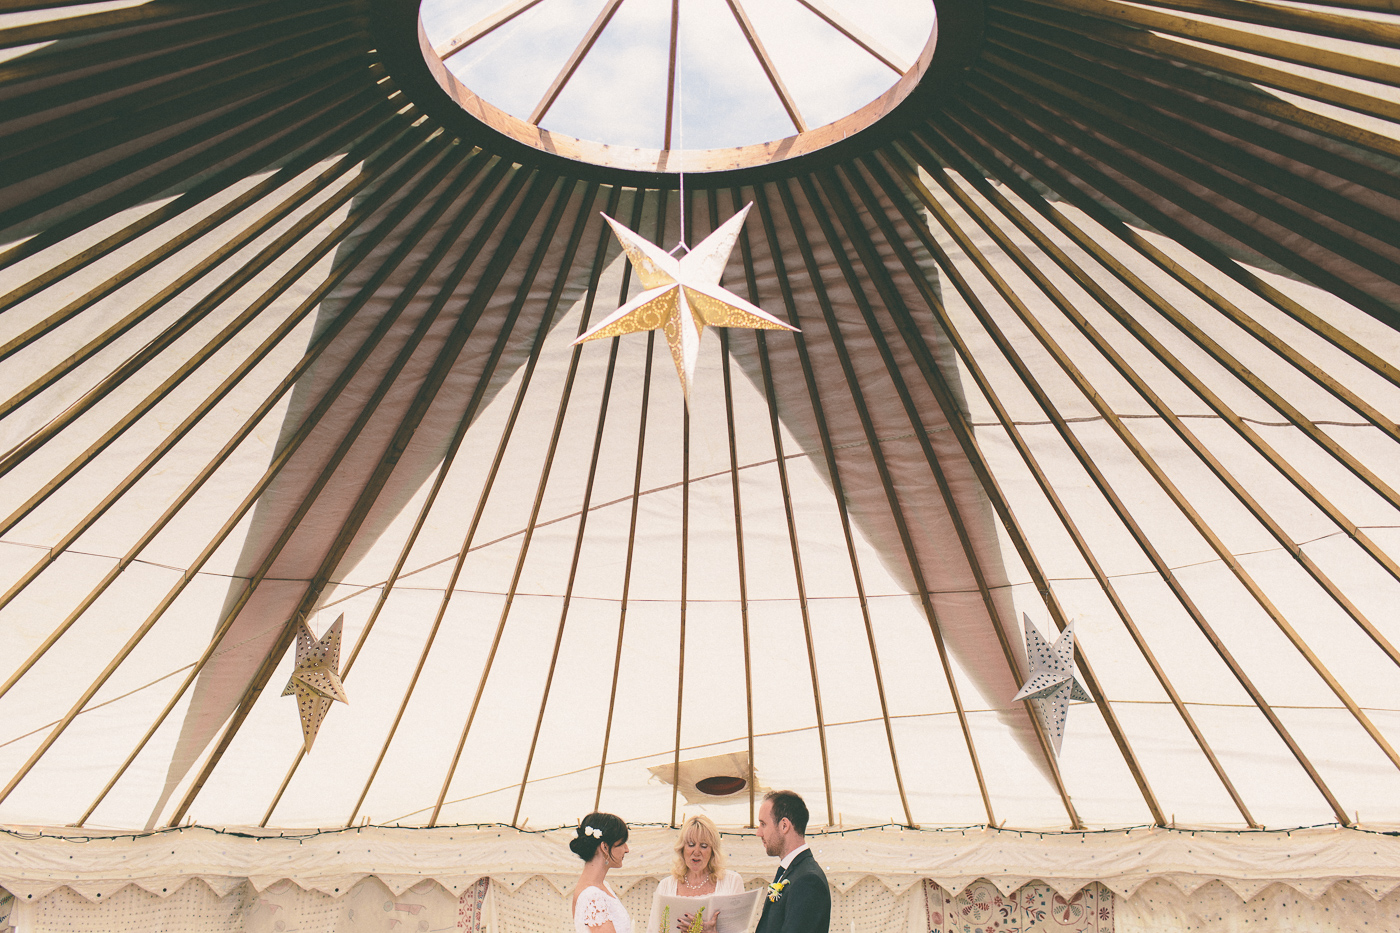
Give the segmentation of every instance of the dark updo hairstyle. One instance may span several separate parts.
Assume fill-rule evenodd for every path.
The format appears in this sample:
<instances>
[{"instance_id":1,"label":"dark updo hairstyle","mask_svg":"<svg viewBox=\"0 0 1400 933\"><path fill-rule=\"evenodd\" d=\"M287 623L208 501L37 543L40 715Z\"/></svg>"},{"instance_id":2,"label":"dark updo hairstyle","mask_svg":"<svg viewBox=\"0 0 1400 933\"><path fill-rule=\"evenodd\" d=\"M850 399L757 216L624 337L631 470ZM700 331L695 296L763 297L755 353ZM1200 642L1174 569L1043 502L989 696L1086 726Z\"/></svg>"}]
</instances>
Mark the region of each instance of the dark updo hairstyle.
<instances>
[{"instance_id":1,"label":"dark updo hairstyle","mask_svg":"<svg viewBox=\"0 0 1400 933\"><path fill-rule=\"evenodd\" d=\"M592 860L600 845L606 845L610 851L618 845L628 841L628 829L626 823L618 816L608 813L595 812L589 814L580 821L576 836L569 844L569 848L585 862ZM602 835L594 835L585 831L589 829L596 829Z\"/></svg>"}]
</instances>

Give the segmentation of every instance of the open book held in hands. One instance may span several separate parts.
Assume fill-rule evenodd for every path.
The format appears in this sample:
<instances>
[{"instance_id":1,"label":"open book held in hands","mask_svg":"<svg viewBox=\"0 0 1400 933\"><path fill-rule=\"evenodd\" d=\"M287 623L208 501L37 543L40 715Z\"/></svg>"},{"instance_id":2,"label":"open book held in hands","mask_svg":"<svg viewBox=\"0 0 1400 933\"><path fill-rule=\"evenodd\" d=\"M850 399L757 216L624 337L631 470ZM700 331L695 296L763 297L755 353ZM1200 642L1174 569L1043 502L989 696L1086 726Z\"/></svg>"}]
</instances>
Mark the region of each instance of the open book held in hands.
<instances>
[{"instance_id":1,"label":"open book held in hands","mask_svg":"<svg viewBox=\"0 0 1400 933\"><path fill-rule=\"evenodd\" d=\"M689 897L661 895L653 910L648 926L648 933L677 933L677 924L687 915L700 918L703 909L703 919L713 918L717 920L716 933L747 933L755 923L760 910L764 887L735 894L725 895L714 894L701 897Z\"/></svg>"}]
</instances>

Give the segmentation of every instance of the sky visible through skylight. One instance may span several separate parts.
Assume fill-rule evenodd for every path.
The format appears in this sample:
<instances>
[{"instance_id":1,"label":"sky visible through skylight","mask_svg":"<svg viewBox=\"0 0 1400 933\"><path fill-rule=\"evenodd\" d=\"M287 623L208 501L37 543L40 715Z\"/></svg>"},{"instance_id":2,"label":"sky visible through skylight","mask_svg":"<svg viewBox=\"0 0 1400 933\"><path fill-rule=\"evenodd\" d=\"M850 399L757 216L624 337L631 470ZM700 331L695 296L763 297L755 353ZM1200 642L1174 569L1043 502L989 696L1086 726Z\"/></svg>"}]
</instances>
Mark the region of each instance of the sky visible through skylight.
<instances>
[{"instance_id":1,"label":"sky visible through skylight","mask_svg":"<svg viewBox=\"0 0 1400 933\"><path fill-rule=\"evenodd\" d=\"M663 141L671 0L625 0L541 123L545 129L612 145L658 149ZM679 108L673 130L673 148L700 149L739 146L787 137L796 132L725 0L680 0ZM743 0L743 6L809 128L816 128L857 110L887 90L899 76L795 0ZM603 6L604 0L544 0L448 60L448 68L471 90L502 110L527 120ZM825 0L826 4L908 63L916 60L929 39L935 16L931 0ZM507 0L423 0L421 15L429 41L437 46L507 5Z\"/></svg>"}]
</instances>

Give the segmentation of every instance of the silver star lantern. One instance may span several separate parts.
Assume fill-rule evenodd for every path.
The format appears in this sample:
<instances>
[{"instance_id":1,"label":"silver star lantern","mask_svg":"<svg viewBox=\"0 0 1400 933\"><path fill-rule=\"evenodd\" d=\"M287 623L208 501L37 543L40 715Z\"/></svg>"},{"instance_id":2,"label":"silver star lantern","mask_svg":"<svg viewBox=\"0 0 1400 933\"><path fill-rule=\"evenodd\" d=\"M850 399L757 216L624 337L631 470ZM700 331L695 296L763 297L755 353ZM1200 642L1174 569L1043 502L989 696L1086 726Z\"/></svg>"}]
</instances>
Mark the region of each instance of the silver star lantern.
<instances>
[{"instance_id":1,"label":"silver star lantern","mask_svg":"<svg viewBox=\"0 0 1400 933\"><path fill-rule=\"evenodd\" d=\"M1090 698L1073 676L1073 622L1068 623L1053 645L1047 644L1028 618L1023 614L1027 655L1030 665L1030 676L1012 701L1031 700L1050 739L1057 757L1060 752L1070 700L1089 702Z\"/></svg>"},{"instance_id":2,"label":"silver star lantern","mask_svg":"<svg viewBox=\"0 0 1400 933\"><path fill-rule=\"evenodd\" d=\"M697 364L701 337L706 326L798 331L718 284L750 207L751 202L679 260L604 214L629 258L644 291L580 336L574 343L657 329L664 330L687 403Z\"/></svg>"},{"instance_id":3,"label":"silver star lantern","mask_svg":"<svg viewBox=\"0 0 1400 933\"><path fill-rule=\"evenodd\" d=\"M304 619L300 620L297 636L296 666L281 696L296 694L298 704L306 753L310 752L320 726L333 700L349 703L338 672L338 662L344 617L342 613L318 641Z\"/></svg>"}]
</instances>

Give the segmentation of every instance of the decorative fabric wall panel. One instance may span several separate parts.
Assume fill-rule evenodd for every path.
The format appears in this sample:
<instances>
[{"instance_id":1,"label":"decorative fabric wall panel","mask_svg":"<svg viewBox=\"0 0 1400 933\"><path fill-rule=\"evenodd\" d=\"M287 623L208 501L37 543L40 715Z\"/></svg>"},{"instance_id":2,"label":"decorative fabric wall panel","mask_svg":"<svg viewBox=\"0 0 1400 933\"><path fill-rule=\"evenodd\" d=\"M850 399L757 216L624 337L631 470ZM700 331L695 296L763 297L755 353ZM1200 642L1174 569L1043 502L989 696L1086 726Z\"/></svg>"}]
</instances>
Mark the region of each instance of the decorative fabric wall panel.
<instances>
[{"instance_id":1,"label":"decorative fabric wall panel","mask_svg":"<svg viewBox=\"0 0 1400 933\"><path fill-rule=\"evenodd\" d=\"M200 880L190 881L168 895L158 895L129 884L98 901L83 897L63 886L35 900L22 900L15 915L16 927L26 933L281 933L443 933L490 933L495 929L489 922L489 883L485 878L457 896L432 881L421 882L397 895L376 878L367 878L338 896L305 890L286 879L259 890L246 883L222 895Z\"/></svg>"}]
</instances>

